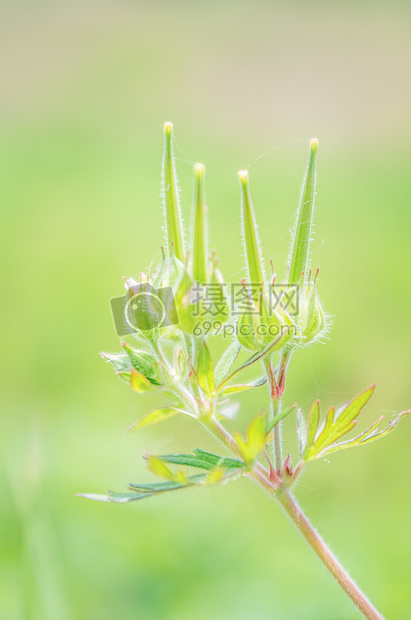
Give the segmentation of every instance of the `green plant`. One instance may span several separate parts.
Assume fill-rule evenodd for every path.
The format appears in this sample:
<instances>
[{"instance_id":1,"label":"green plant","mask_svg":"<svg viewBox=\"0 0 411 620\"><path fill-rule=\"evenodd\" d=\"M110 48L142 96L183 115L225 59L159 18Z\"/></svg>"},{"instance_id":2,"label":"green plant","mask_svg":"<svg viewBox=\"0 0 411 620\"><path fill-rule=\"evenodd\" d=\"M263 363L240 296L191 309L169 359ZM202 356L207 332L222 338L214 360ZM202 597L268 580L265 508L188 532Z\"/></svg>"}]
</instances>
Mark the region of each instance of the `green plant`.
<instances>
[{"instance_id":1,"label":"green plant","mask_svg":"<svg viewBox=\"0 0 411 620\"><path fill-rule=\"evenodd\" d=\"M320 339L327 331L329 320L322 307L317 290L318 270L313 278L308 264L314 209L318 140L311 140L309 161L303 185L284 282L278 283L273 271L268 277L262 255L247 171L239 171L244 252L246 259L246 278L232 285L237 295L228 294L228 288L217 266L217 257L208 247L204 165L194 165L194 191L191 233L187 250L173 151L172 123L164 124L163 197L166 240L161 259L148 274L140 274L140 281L126 280L127 293L116 321L119 333L128 334L129 342L122 342L122 353L101 355L122 379L137 393L154 392L168 401L147 414L130 429L140 429L182 413L194 418L229 451L230 456L222 456L197 448L188 454L145 455L147 467L159 480L151 483L131 484L127 492L104 495L86 494L82 496L101 501L125 503L188 487L222 483L245 476L260 486L278 501L337 581L365 616L370 619L383 618L343 568L301 510L291 490L308 463L336 451L372 442L389 434L408 411L397 415L382 429L384 416L353 438L346 437L357 425L358 417L375 390L374 384L338 410L330 407L322 423L318 399L313 405L307 418L297 405L283 406L282 400L289 363L294 352ZM225 419L234 416L236 407L230 400L237 393L258 388L267 384L269 396L267 411L251 416L245 435L237 431L230 433L224 424ZM294 467L289 454L283 456L282 421L291 414L296 416L299 457ZM251 367L265 372L252 382L241 380L242 372ZM224 352L214 364L212 347L215 340L225 343ZM233 306L229 300L237 296L237 301Z\"/></svg>"}]
</instances>

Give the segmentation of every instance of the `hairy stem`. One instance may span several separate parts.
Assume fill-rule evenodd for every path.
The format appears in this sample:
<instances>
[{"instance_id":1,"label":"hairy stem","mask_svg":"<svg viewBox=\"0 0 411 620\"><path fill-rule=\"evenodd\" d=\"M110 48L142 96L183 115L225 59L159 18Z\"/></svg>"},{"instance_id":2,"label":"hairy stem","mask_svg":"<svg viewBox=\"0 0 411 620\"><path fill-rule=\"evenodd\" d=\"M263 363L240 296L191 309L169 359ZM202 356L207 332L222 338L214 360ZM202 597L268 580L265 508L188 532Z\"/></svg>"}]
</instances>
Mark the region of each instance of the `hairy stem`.
<instances>
[{"instance_id":1,"label":"hairy stem","mask_svg":"<svg viewBox=\"0 0 411 620\"><path fill-rule=\"evenodd\" d=\"M276 497L288 515L311 547L351 600L368 620L385 620L382 616L356 584L340 563L310 522L289 490L283 486L275 493Z\"/></svg>"},{"instance_id":2,"label":"hairy stem","mask_svg":"<svg viewBox=\"0 0 411 620\"><path fill-rule=\"evenodd\" d=\"M300 532L329 571L351 600L368 620L385 620L382 616L356 584L326 544L304 513L294 497L286 486L278 481L270 480L264 467L258 461L254 466L254 470L249 473L249 477L259 484L264 490L277 499ZM204 425L210 430L213 435L238 456L238 448L231 434L216 420L208 419Z\"/></svg>"},{"instance_id":3,"label":"hairy stem","mask_svg":"<svg viewBox=\"0 0 411 620\"><path fill-rule=\"evenodd\" d=\"M271 352L264 359L264 365L270 392L270 408L269 421L272 421L281 411L281 400L282 394L279 393L278 379L275 376L271 360ZM281 471L283 465L282 442L282 437L281 420L273 427L273 440L271 446L271 452L270 456L275 464L275 468L278 473Z\"/></svg>"}]
</instances>

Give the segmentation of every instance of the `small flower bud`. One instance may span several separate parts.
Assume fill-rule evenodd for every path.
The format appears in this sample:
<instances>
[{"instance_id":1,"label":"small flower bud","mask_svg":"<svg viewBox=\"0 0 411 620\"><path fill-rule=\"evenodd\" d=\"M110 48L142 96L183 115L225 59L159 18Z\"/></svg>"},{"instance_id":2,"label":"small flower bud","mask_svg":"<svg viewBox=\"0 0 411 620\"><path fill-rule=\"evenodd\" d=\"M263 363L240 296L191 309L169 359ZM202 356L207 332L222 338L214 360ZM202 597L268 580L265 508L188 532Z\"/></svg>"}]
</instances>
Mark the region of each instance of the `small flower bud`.
<instances>
[{"instance_id":1,"label":"small flower bud","mask_svg":"<svg viewBox=\"0 0 411 620\"><path fill-rule=\"evenodd\" d=\"M272 351L277 351L283 348L295 334L295 325L285 310L280 307L272 309L264 292L260 291L256 305L250 294L248 307L241 313L237 326L237 337L240 343L249 350L260 351L272 343Z\"/></svg>"}]
</instances>

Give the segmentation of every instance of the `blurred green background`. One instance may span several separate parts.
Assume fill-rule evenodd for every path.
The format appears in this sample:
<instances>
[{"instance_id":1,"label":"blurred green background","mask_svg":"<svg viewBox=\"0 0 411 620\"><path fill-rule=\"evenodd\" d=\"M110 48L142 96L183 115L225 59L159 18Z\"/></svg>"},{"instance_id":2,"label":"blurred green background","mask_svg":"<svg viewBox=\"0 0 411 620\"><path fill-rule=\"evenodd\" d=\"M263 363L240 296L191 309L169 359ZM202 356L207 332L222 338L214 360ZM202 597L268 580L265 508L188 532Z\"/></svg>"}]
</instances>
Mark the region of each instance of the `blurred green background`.
<instances>
[{"instance_id":1,"label":"blurred green background","mask_svg":"<svg viewBox=\"0 0 411 620\"><path fill-rule=\"evenodd\" d=\"M320 139L318 193L313 263L321 268L320 289L326 309L335 317L330 341L295 355L286 396L307 409L317 396L325 406L340 404L376 380L379 387L362 423L410 407L411 298L409 240L411 223L410 194L411 5L404 2L302 2L48 1L30 3L16 0L1 3L0 187L2 210L2 414L1 435L0 616L2 620L209 620L349 620L359 616L275 504L246 480L228 486L182 492L127 506L94 503L74 497L75 492L102 492L149 478L140 456L144 450L161 453L200 447L213 449L213 442L188 419L176 419L129 436L122 432L153 405L154 398L139 398L115 378L96 353L119 348L108 307L109 298L123 293L121 276L139 274L157 254L162 240L159 190L163 121L174 121L185 213L190 211L193 162L206 163L212 239L227 279L239 278L242 264L239 228L239 191L236 172L270 150L250 167L252 189L265 251L282 271L311 136ZM311 465L296 491L306 510L339 557L388 618L410 619L411 425L407 418L395 433L382 442ZM265 403L264 388L242 400L246 412L253 413Z\"/></svg>"}]
</instances>

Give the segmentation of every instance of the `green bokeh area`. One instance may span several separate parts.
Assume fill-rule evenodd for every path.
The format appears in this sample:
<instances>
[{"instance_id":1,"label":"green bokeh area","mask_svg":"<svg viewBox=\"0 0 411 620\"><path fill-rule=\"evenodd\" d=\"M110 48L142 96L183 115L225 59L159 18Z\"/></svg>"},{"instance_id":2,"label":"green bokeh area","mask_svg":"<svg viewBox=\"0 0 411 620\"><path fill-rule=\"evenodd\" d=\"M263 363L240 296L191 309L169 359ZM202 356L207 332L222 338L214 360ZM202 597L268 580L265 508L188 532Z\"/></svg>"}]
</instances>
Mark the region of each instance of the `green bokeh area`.
<instances>
[{"instance_id":1,"label":"green bokeh area","mask_svg":"<svg viewBox=\"0 0 411 620\"><path fill-rule=\"evenodd\" d=\"M320 139L318 193L312 266L320 266L320 293L333 322L329 342L295 354L285 400L298 402L305 412L318 396L324 408L342 403L375 381L379 386L363 418L364 427L385 411L388 415L410 408L411 297L409 243L411 226L410 193L410 9L408 3L154 2L86 2L1 3L0 187L2 211L2 402L0 492L0 617L5 620L249 620L348 620L360 617L276 505L246 479L224 487L189 490L126 506L95 503L74 497L76 492L122 491L128 483L151 479L140 457L144 451L160 454L197 448L220 450L190 419L176 418L127 436L123 431L157 403L153 396L139 397L117 379L96 353L119 349L109 310L109 298L123 293L122 276L138 276L161 251L160 174L163 121L174 121L184 212L189 217L194 161L206 163L211 238L227 281L243 276L237 171L250 165L250 181L265 253L282 273L311 136ZM411 425L407 418L386 440L312 464L296 489L300 501L335 552L387 618L406 620L410 617ZM240 425L265 405L265 387L243 397ZM286 422L286 434L292 449L293 418Z\"/></svg>"}]
</instances>

